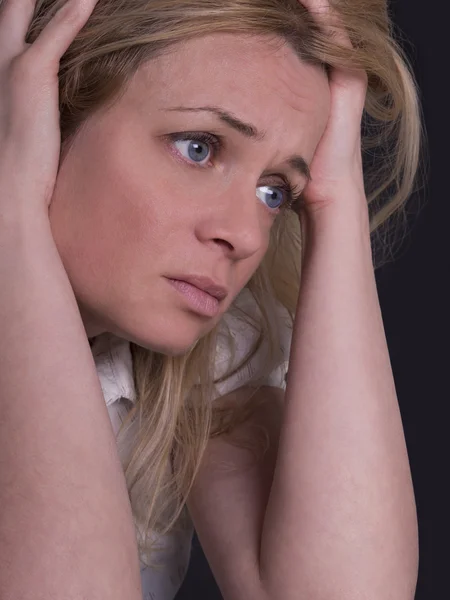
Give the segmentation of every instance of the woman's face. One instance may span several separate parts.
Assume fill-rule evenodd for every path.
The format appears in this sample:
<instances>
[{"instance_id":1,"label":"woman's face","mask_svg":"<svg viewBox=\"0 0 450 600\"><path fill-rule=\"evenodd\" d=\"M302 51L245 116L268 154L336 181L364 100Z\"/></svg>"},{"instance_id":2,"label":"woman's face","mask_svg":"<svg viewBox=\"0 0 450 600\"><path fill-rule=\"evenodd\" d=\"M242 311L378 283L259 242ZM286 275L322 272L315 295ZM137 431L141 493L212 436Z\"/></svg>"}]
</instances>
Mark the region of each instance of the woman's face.
<instances>
[{"instance_id":1,"label":"woman's face","mask_svg":"<svg viewBox=\"0 0 450 600\"><path fill-rule=\"evenodd\" d=\"M277 215L277 207L287 200L286 182L301 189L308 183L300 159L295 169L287 163L292 155L300 155L308 166L327 124L331 96L327 79L322 69L302 63L288 46L277 47L265 37L253 38L231 34L214 34L178 45L167 54L142 66L119 101L111 108L96 113L79 131L61 166L49 210L53 235L79 304L88 337L108 331L153 350L174 355L182 353L214 327L258 267L268 247L270 232ZM226 288L226 296L219 301L207 296L191 299L170 281L192 276L203 276ZM211 139L198 139L199 134L209 134Z\"/></svg>"}]
</instances>

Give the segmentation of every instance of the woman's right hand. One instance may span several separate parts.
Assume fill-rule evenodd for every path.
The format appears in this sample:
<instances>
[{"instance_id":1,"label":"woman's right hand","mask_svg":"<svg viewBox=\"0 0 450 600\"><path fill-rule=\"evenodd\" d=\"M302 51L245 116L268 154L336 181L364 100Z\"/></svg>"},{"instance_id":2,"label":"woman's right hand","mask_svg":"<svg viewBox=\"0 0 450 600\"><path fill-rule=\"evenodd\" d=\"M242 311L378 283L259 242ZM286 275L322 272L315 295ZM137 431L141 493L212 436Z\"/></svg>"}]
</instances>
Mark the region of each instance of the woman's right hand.
<instances>
[{"instance_id":1,"label":"woman's right hand","mask_svg":"<svg viewBox=\"0 0 450 600\"><path fill-rule=\"evenodd\" d=\"M31 45L25 42L27 32L35 10L36 0L0 0L0 217L36 214L43 213L47 215L54 188L58 170L61 146L58 75L60 59L89 18L98 0L67 0Z\"/></svg>"}]
</instances>

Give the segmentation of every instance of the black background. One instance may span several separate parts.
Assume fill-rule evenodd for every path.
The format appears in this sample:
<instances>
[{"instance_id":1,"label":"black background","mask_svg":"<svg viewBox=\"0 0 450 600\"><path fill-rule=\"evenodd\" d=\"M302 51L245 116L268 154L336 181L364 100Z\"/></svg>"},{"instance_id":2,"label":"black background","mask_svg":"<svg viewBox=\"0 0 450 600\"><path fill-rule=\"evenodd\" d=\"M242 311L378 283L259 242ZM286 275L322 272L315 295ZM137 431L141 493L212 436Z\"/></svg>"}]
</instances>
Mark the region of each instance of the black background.
<instances>
[{"instance_id":1,"label":"black background","mask_svg":"<svg viewBox=\"0 0 450 600\"><path fill-rule=\"evenodd\" d=\"M410 200L408 232L394 259L376 272L379 295L412 471L419 521L420 561L416 600L450 599L444 562L450 559L448 544L448 503L440 502L445 498L448 448L445 426L446 402L450 397L448 382L450 352L448 345L450 331L448 313L450 285L446 281L449 271L448 233L449 211L447 180L450 168L447 164L448 120L447 99L449 95L448 66L450 33L445 19L448 8L445 0L397 0L391 3L391 10L399 39L411 62L419 85L427 135L426 174L425 186ZM188 573L176 600L199 598L217 600L221 597L198 541L194 536L191 561Z\"/></svg>"}]
</instances>

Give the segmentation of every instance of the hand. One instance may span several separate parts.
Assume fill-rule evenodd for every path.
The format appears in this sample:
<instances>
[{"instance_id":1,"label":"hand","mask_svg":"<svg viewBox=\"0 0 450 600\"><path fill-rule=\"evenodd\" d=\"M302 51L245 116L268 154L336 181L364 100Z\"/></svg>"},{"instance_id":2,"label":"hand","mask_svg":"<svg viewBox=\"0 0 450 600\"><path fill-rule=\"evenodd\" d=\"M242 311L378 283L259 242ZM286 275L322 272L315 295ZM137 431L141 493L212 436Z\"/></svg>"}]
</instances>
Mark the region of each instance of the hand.
<instances>
[{"instance_id":1,"label":"hand","mask_svg":"<svg viewBox=\"0 0 450 600\"><path fill-rule=\"evenodd\" d=\"M61 57L88 19L98 0L69 0L56 14L43 30L33 44L24 43L34 9L35 3L28 0L0 0L0 217L35 214L39 211L47 215L57 175L61 143L60 128L58 77L59 63Z\"/></svg>"},{"instance_id":2,"label":"hand","mask_svg":"<svg viewBox=\"0 0 450 600\"><path fill-rule=\"evenodd\" d=\"M361 146L361 122L367 91L367 74L363 71L352 71L341 69L333 69L330 75L331 108L327 127L313 158L310 170L312 179L303 192L304 206L308 214L313 215L332 204L345 202L347 198L365 199ZM301 0L302 5L307 9L326 32L333 32L336 41L344 47L351 48L352 44L338 17L329 4L328 0Z\"/></svg>"}]
</instances>

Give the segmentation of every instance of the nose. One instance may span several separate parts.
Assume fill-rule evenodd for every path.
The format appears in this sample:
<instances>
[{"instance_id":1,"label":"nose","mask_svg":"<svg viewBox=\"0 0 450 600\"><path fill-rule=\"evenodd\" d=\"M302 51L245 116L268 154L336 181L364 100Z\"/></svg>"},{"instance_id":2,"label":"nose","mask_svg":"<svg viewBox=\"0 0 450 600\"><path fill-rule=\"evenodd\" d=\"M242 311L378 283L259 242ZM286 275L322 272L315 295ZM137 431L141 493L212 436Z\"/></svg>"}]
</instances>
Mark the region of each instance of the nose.
<instances>
[{"instance_id":1,"label":"nose","mask_svg":"<svg viewBox=\"0 0 450 600\"><path fill-rule=\"evenodd\" d=\"M251 257L258 253L264 253L267 248L270 230L270 226L261 206L260 201L256 195L256 187L247 185L245 189L241 186L233 185L220 194L215 193L210 203L206 214L199 215L196 225L196 236L201 242L218 245L232 260L240 260Z\"/></svg>"}]
</instances>

